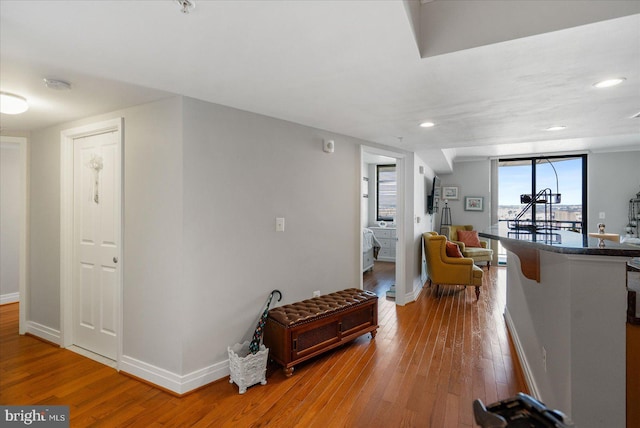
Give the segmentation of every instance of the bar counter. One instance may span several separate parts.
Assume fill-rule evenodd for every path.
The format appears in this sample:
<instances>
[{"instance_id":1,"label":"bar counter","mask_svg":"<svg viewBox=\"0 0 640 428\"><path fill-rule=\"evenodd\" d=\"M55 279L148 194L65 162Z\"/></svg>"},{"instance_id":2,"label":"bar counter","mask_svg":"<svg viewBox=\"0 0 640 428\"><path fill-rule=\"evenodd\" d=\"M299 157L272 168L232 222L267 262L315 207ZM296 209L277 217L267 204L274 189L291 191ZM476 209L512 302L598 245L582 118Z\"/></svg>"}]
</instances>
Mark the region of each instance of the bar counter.
<instances>
[{"instance_id":1,"label":"bar counter","mask_svg":"<svg viewBox=\"0 0 640 428\"><path fill-rule=\"evenodd\" d=\"M640 247L586 237L578 233L567 231L537 231L535 235L527 231L508 230L506 224L492 227L479 233L481 237L498 240L507 251L507 296L505 310L505 320L515 345L531 394L551 407L563 411L579 428L626 427L626 310L627 306L626 275L627 261L640 256Z\"/></svg>"},{"instance_id":2,"label":"bar counter","mask_svg":"<svg viewBox=\"0 0 640 428\"><path fill-rule=\"evenodd\" d=\"M589 237L580 233L563 230L537 230L535 234L523 229L519 230L509 229L504 221L483 231L479 232L479 236L491 239L500 240L504 246L511 241L516 242L525 247L541 249L547 251L565 254L599 255L606 256L640 257L640 246L631 245L607 240L600 241L600 239Z\"/></svg>"}]
</instances>

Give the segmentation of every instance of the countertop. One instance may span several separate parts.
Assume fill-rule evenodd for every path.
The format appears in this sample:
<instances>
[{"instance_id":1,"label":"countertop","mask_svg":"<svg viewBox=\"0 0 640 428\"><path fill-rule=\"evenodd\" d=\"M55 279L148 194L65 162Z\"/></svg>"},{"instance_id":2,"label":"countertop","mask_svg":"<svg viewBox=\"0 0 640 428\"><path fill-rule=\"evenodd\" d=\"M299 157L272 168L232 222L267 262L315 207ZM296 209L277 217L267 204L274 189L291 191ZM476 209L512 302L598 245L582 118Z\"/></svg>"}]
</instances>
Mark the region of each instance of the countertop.
<instances>
[{"instance_id":1,"label":"countertop","mask_svg":"<svg viewBox=\"0 0 640 428\"><path fill-rule=\"evenodd\" d=\"M490 239L500 240L504 243L509 242L524 247L565 254L595 255L606 256L640 257L640 246L621 243L605 240L601 242L596 238L591 238L580 233L563 230L546 230L538 229L535 234L527 230L516 230L508 228L506 222L501 223L479 232L479 236Z\"/></svg>"}]
</instances>

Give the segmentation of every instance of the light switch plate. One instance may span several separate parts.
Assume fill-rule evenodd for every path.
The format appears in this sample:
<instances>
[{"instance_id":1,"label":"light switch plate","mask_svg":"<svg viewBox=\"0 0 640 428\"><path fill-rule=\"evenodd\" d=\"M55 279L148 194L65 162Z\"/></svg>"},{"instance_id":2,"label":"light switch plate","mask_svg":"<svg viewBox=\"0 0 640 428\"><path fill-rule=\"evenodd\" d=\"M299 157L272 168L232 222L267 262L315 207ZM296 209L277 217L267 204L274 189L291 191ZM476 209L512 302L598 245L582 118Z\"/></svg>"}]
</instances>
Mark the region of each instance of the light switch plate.
<instances>
[{"instance_id":1,"label":"light switch plate","mask_svg":"<svg viewBox=\"0 0 640 428\"><path fill-rule=\"evenodd\" d=\"M284 232L285 228L285 219L283 218L276 218L276 231L279 232Z\"/></svg>"}]
</instances>

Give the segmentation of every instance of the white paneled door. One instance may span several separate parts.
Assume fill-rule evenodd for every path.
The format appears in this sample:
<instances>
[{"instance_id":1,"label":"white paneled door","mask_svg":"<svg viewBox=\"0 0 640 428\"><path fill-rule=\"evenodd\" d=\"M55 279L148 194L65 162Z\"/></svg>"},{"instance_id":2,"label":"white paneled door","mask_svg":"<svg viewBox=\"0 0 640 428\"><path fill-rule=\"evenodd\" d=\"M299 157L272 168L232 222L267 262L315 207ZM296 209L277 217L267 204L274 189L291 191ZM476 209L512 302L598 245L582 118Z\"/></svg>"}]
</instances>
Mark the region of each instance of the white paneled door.
<instances>
[{"instance_id":1,"label":"white paneled door","mask_svg":"<svg viewBox=\"0 0 640 428\"><path fill-rule=\"evenodd\" d=\"M121 146L118 132L107 132L74 139L74 229L73 314L73 344L111 359L115 360L117 356L120 294L121 198Z\"/></svg>"}]
</instances>

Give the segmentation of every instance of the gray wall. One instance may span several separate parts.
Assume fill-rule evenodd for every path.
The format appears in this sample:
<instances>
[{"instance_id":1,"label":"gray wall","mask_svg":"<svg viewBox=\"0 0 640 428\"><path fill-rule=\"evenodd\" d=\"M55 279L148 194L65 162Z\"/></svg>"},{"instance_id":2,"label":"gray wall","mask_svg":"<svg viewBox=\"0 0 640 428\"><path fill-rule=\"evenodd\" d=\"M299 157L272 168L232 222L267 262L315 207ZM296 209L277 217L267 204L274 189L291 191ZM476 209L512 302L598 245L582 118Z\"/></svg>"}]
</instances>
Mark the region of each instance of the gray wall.
<instances>
[{"instance_id":1,"label":"gray wall","mask_svg":"<svg viewBox=\"0 0 640 428\"><path fill-rule=\"evenodd\" d=\"M427 194L430 194L435 173L425 160L418 156L414 156L413 161L413 166L411 171L413 182L413 235L411 251L409 256L411 264L409 268L410 276L407 283L413 285L413 292L416 296L426 281L426 266L424 265L422 243L422 234L429 231L435 231L435 222L438 217L436 214L430 214L426 212L426 202Z\"/></svg>"},{"instance_id":2,"label":"gray wall","mask_svg":"<svg viewBox=\"0 0 640 428\"><path fill-rule=\"evenodd\" d=\"M588 156L588 231L597 232L597 224L601 222L606 224L606 233L617 233L624 237L626 226L628 222L628 212L629 202L640 190L640 149L639 151L604 153L593 153ZM599 219L599 212L605 212L605 220ZM640 147L640 140L637 145Z\"/></svg>"},{"instance_id":3,"label":"gray wall","mask_svg":"<svg viewBox=\"0 0 640 428\"><path fill-rule=\"evenodd\" d=\"M183 152L182 129L182 97L176 97L123 111L113 116L124 116L124 172L123 307L123 354L127 356L176 373L181 373L183 353L181 339L184 305L183 258Z\"/></svg>"},{"instance_id":4,"label":"gray wall","mask_svg":"<svg viewBox=\"0 0 640 428\"><path fill-rule=\"evenodd\" d=\"M360 147L363 141L192 99L176 97L34 132L31 137L31 198L30 311L26 320L60 330L60 131L117 117L124 117L124 135L123 356L181 375L219 363L227 359L227 346L250 337L269 292L277 287L285 295L281 304L309 298L315 289L325 293L359 285L360 268L359 177ZM335 139L336 153L327 154L322 151L322 138ZM275 217L286 217L285 233L275 233Z\"/></svg>"},{"instance_id":5,"label":"gray wall","mask_svg":"<svg viewBox=\"0 0 640 428\"><path fill-rule=\"evenodd\" d=\"M283 299L278 305L311 298L313 290L320 290L323 294L346 288L359 286L360 228L358 211L360 207L360 141L291 123L192 99L185 98L184 121L184 234L182 296L185 302L183 343L185 348L184 373L226 359L228 345L249 338L268 295L274 289L282 290ZM322 138L334 139L336 147L333 155L322 152ZM275 217L285 217L285 232L275 232Z\"/></svg>"},{"instance_id":6,"label":"gray wall","mask_svg":"<svg viewBox=\"0 0 640 428\"><path fill-rule=\"evenodd\" d=\"M476 230L482 230L491 225L491 194L490 190L491 176L491 160L476 161L454 162L453 169L454 173L441 175L442 187L458 187L459 200L449 200L448 205L451 212L452 224L462 225L467 224L473 225ZM469 196L484 197L483 211L464 211L464 198ZM443 204L441 200L439 213L437 217L437 231L439 231Z\"/></svg>"},{"instance_id":7,"label":"gray wall","mask_svg":"<svg viewBox=\"0 0 640 428\"><path fill-rule=\"evenodd\" d=\"M29 235L28 274L29 280L27 297L28 301L26 319L59 331L60 327L60 169L60 132L63 128L54 127L43 130L34 131L29 141L30 148L29 167L30 192L29 197Z\"/></svg>"},{"instance_id":8,"label":"gray wall","mask_svg":"<svg viewBox=\"0 0 640 428\"><path fill-rule=\"evenodd\" d=\"M20 154L18 144L3 143L0 147L0 297L19 292L19 241L20 189Z\"/></svg>"},{"instance_id":9,"label":"gray wall","mask_svg":"<svg viewBox=\"0 0 640 428\"><path fill-rule=\"evenodd\" d=\"M124 308L123 354L174 372L179 372L181 365L180 312L181 281L182 197L182 151L181 120L182 98L176 97L33 132L30 141L30 217L29 300L27 320L60 331L60 131L124 116L124 239L123 244Z\"/></svg>"}]
</instances>

